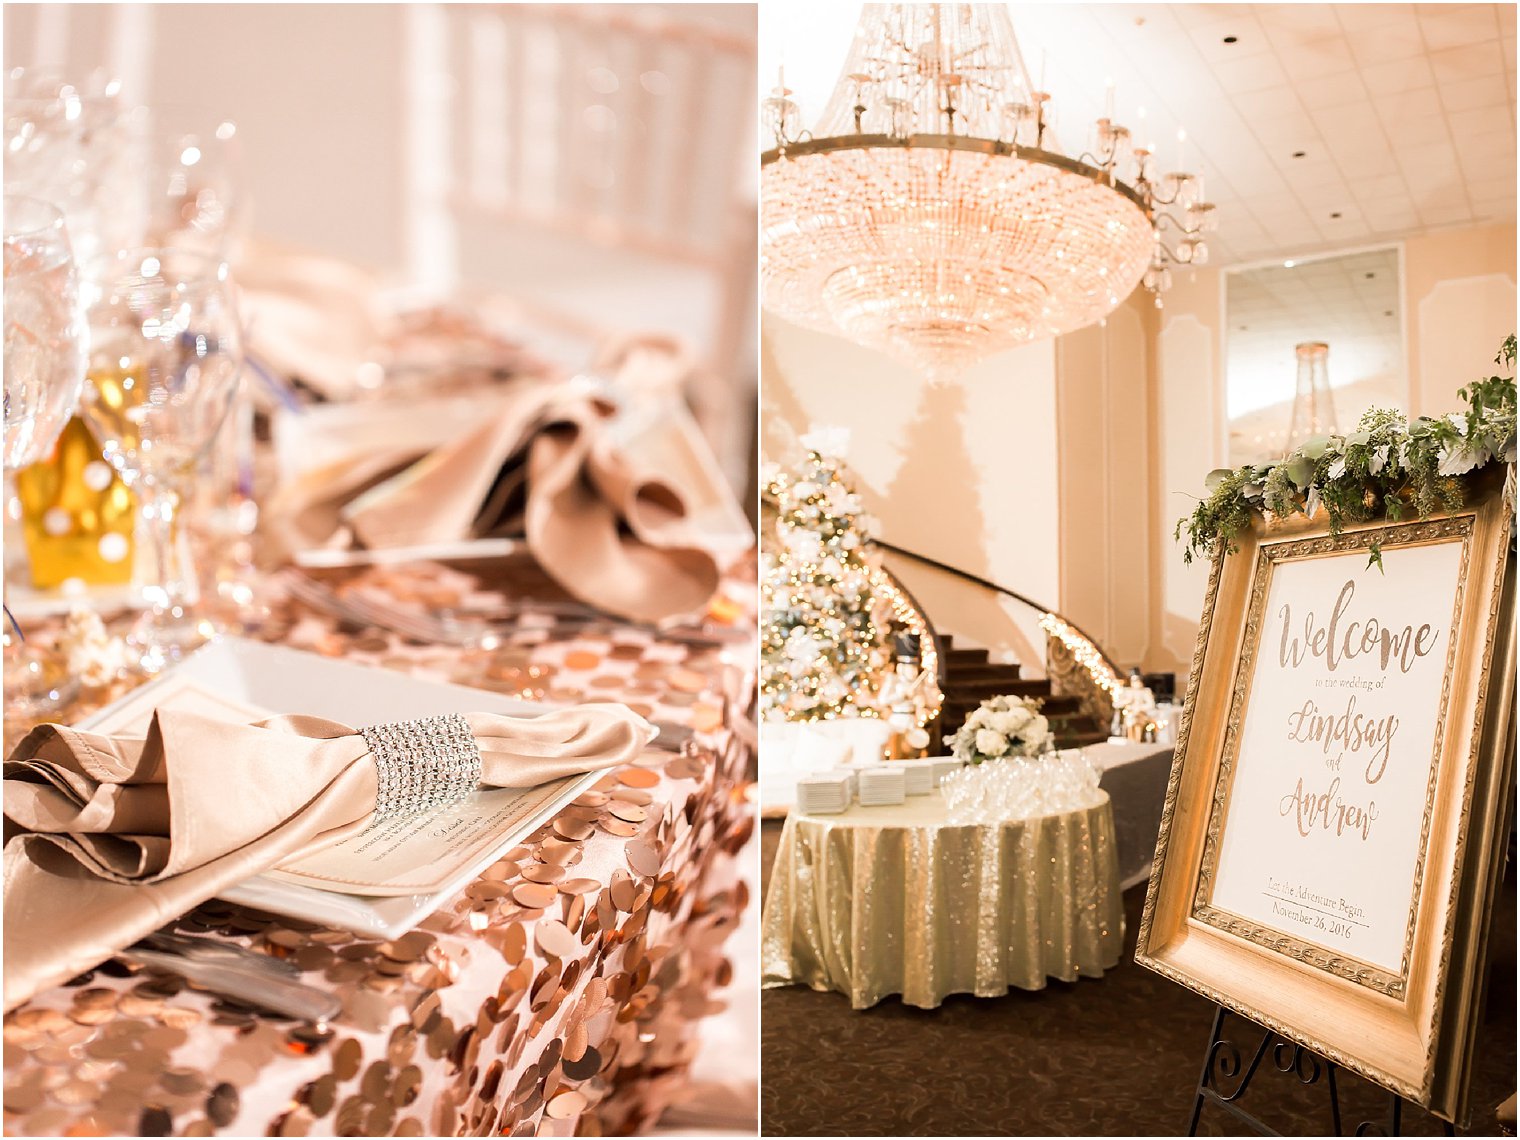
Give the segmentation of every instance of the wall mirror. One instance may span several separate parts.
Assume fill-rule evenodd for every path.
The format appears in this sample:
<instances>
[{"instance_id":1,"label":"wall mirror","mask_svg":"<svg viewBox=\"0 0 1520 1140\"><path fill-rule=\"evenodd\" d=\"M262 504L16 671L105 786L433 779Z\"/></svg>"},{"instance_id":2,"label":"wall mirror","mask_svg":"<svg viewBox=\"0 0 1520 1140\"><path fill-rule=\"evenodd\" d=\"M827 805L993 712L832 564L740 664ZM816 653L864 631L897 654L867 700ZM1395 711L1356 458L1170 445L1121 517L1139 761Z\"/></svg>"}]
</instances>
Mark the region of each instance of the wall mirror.
<instances>
[{"instance_id":1,"label":"wall mirror","mask_svg":"<svg viewBox=\"0 0 1520 1140\"><path fill-rule=\"evenodd\" d=\"M1369 407L1391 407L1408 412L1409 400L1400 248L1392 246L1232 270L1225 272L1226 372L1229 466L1276 460L1308 435L1350 431Z\"/></svg>"}]
</instances>

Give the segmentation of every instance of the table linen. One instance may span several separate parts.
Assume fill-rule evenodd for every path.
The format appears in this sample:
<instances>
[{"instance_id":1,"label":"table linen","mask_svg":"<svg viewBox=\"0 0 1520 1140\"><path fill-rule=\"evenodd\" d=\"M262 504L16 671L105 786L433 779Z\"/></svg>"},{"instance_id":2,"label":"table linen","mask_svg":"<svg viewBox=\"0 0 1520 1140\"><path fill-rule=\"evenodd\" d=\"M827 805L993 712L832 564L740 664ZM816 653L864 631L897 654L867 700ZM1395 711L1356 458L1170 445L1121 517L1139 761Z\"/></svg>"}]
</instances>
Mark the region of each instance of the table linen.
<instances>
[{"instance_id":1,"label":"table linen","mask_svg":"<svg viewBox=\"0 0 1520 1140\"><path fill-rule=\"evenodd\" d=\"M754 827L744 795L750 757L730 710L744 709L753 683L752 640L732 646L614 621L593 624L559 617L545 582L532 583L544 609L529 606L499 642L472 648L416 644L371 628L357 629L286 600L260 635L287 645L530 699L619 701L649 719L691 727L697 734L681 753L645 751L505 856L408 936L382 942L212 900L174 923L179 931L231 942L296 963L302 981L340 995L345 1013L322 1028L267 1015L187 987L174 975L112 963L35 996L5 1016L5 1125L12 1134L259 1135L341 1134L638 1133L683 1095L701 1019L719 1012L732 969L724 947L749 894L735 857ZM404 594L409 587L439 604L529 582L531 568L496 561L465 569L391 567L358 573ZM746 599L753 571L740 566L724 583L723 598ZM728 607L735 626L745 621L742 600ZM96 691L94 706L116 694Z\"/></svg>"},{"instance_id":2,"label":"table linen","mask_svg":"<svg viewBox=\"0 0 1520 1140\"><path fill-rule=\"evenodd\" d=\"M843 814L815 817L794 813L786 820L763 913L762 966L765 987L798 984L846 993L855 1009L865 1009L895 993L908 1005L932 1009L954 992L997 997L1011 988L1042 989L1051 977L1066 981L1099 976L1119 961L1124 925L1111 804L1104 792L1091 806L1061 814L989 825L953 825L939 791L892 806L853 807Z\"/></svg>"}]
</instances>

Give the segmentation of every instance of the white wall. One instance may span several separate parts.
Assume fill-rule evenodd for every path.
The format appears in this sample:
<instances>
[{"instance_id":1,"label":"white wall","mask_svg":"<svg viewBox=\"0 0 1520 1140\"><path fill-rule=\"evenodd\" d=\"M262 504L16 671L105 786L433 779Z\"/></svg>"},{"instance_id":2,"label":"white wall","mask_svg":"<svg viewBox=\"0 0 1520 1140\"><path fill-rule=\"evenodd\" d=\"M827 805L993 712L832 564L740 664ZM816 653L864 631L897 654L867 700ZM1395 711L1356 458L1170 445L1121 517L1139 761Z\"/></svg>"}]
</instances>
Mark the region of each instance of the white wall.
<instances>
[{"instance_id":1,"label":"white wall","mask_svg":"<svg viewBox=\"0 0 1520 1140\"><path fill-rule=\"evenodd\" d=\"M254 231L261 237L338 256L369 268L398 273L403 265L403 167L402 6L309 4L4 5L4 66L44 67L72 80L100 67L124 79L124 96L134 101L191 106L238 123L243 171Z\"/></svg>"}]
</instances>

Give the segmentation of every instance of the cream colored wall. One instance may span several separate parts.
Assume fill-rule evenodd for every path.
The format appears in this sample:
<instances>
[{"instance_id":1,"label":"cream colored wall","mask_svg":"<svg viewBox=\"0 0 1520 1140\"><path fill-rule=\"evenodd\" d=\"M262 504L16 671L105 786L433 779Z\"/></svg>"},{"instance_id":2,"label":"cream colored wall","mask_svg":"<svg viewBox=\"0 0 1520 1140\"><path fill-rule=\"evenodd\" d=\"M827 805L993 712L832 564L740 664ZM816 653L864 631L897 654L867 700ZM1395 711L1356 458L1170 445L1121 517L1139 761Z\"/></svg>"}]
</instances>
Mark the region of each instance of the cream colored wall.
<instances>
[{"instance_id":1,"label":"cream colored wall","mask_svg":"<svg viewBox=\"0 0 1520 1140\"><path fill-rule=\"evenodd\" d=\"M1511 224L1446 231L1409 239L1405 244L1404 267L1410 365L1412 415L1441 415L1458 407L1457 389L1474 379L1492 374L1493 357L1502 339L1516 330L1516 226Z\"/></svg>"},{"instance_id":2,"label":"cream colored wall","mask_svg":"<svg viewBox=\"0 0 1520 1140\"><path fill-rule=\"evenodd\" d=\"M1151 381L1157 312L1150 298L1137 294L1102 323L1056 341L1058 412L1061 588L1055 604L1101 645L1120 666L1141 664L1151 641L1149 615L1155 539L1150 476L1154 454Z\"/></svg>"},{"instance_id":3,"label":"cream colored wall","mask_svg":"<svg viewBox=\"0 0 1520 1140\"><path fill-rule=\"evenodd\" d=\"M1177 519L1190 511L1201 493L1206 473L1225 463L1222 296L1219 270L1197 269L1177 273L1173 289L1166 294L1158 325L1153 409L1157 459L1152 470L1151 498L1155 521L1149 614L1151 639L1144 662L1148 669L1184 672L1191 659L1208 571L1202 563L1185 564L1173 535Z\"/></svg>"},{"instance_id":4,"label":"cream colored wall","mask_svg":"<svg viewBox=\"0 0 1520 1140\"><path fill-rule=\"evenodd\" d=\"M1059 515L1054 346L1049 342L1026 346L983 361L954 383L934 388L913 371L883 355L767 316L763 324L762 453L766 459L786 463L800 455L795 436L814 425L844 426L853 431L850 461L881 538L1057 605L1060 591ZM889 561L944 632L1015 655L1036 673L1043 658L1043 640L1029 611L903 559Z\"/></svg>"}]
</instances>

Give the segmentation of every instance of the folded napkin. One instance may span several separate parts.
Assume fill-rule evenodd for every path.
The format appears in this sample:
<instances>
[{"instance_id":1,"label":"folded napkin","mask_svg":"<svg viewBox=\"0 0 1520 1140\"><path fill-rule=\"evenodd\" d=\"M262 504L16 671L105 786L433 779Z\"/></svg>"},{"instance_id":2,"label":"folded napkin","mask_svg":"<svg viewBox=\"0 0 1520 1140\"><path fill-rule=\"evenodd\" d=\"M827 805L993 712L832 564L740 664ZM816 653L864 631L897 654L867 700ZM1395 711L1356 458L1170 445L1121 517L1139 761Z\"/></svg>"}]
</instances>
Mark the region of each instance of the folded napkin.
<instances>
[{"instance_id":1,"label":"folded napkin","mask_svg":"<svg viewBox=\"0 0 1520 1140\"><path fill-rule=\"evenodd\" d=\"M371 821L378 790L377 768L365 738L348 725L311 716L282 716L251 724L229 723L186 711L162 709L142 739L91 734L49 723L28 733L4 764L4 1007L7 1011L42 989L76 976L235 883L358 833ZM488 785L523 787L632 761L654 735L653 727L622 705L589 704L528 718L473 713L465 718L481 754L482 781Z\"/></svg>"},{"instance_id":2,"label":"folded napkin","mask_svg":"<svg viewBox=\"0 0 1520 1140\"><path fill-rule=\"evenodd\" d=\"M484 537L521 536L544 570L571 595L609 613L641 621L655 621L703 609L719 586L720 566L688 512L690 498L711 498L712 489L682 487L679 476L635 463L618 443L614 408L587 384L525 378L506 386L502 403L477 429L434 450L415 447L361 449L351 457L308 471L278 490L265 513L271 539L286 550L355 543L369 549L433 545ZM688 366L677 355L648 346L623 348L618 376L634 375L641 386L656 386L671 368Z\"/></svg>"}]
</instances>

